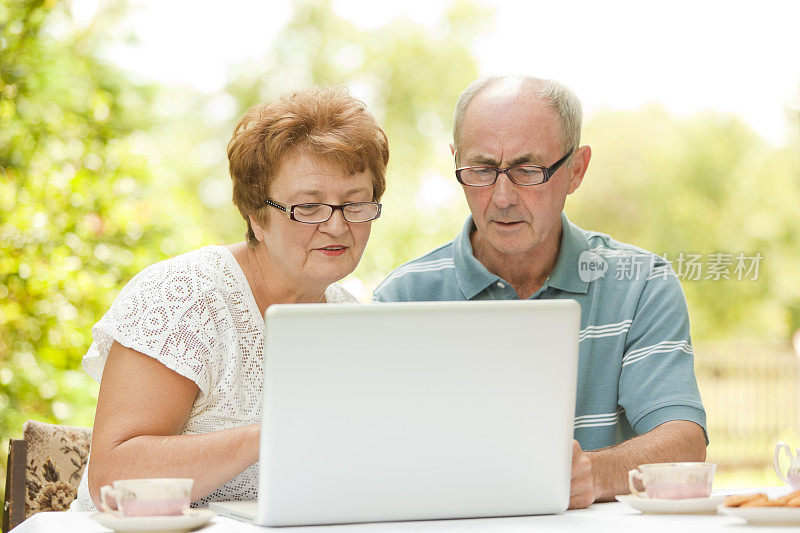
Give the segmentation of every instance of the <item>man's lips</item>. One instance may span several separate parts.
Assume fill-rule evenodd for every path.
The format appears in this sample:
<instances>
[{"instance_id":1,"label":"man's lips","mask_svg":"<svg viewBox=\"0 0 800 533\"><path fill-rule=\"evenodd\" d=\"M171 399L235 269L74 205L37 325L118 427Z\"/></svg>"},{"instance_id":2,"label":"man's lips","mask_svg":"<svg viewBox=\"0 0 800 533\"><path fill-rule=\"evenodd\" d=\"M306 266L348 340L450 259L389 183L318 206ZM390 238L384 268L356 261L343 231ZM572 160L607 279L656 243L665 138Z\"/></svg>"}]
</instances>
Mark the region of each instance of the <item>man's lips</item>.
<instances>
[{"instance_id":1,"label":"man's lips","mask_svg":"<svg viewBox=\"0 0 800 533\"><path fill-rule=\"evenodd\" d=\"M523 221L509 221L493 220L491 221L503 227L511 227L523 223Z\"/></svg>"}]
</instances>

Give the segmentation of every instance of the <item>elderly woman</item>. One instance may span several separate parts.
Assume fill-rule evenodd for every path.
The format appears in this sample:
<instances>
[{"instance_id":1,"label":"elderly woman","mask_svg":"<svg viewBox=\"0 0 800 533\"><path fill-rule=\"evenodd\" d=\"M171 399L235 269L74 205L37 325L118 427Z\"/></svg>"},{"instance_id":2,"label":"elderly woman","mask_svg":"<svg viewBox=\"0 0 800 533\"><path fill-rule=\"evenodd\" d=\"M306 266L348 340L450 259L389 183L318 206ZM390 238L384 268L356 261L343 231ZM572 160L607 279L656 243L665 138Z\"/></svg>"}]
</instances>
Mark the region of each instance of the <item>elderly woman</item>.
<instances>
[{"instance_id":1,"label":"elderly woman","mask_svg":"<svg viewBox=\"0 0 800 533\"><path fill-rule=\"evenodd\" d=\"M219 500L252 500L257 498L257 470L265 311L271 304L301 302L350 302L356 299L335 283L351 273L359 262L370 235L371 222L379 217L388 155L387 136L363 104L341 89L306 90L250 109L236 127L227 149L233 186L233 200L247 224L246 242L202 248L148 267L131 280L92 331L93 342L83 361L85 370L100 383L90 460L72 510L92 510L99 501L99 487L124 478L170 477L195 479L192 498L196 506Z\"/></svg>"}]
</instances>

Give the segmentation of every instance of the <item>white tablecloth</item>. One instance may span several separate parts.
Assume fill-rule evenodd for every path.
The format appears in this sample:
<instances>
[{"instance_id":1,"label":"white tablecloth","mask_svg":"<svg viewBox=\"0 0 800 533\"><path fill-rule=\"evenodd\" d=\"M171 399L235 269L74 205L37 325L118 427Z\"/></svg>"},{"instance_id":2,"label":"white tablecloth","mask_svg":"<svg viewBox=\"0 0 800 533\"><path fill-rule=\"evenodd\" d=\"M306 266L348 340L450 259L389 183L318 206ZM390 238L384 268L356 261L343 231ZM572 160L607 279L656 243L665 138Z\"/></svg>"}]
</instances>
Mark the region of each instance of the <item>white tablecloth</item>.
<instances>
[{"instance_id":1,"label":"white tablecloth","mask_svg":"<svg viewBox=\"0 0 800 533\"><path fill-rule=\"evenodd\" d=\"M702 532L724 531L731 532L745 526L745 522L734 517L722 515L643 515L620 502L593 504L587 509L570 511L557 515L481 519L378 523L309 527L264 528L235 520L217 516L204 528L197 530L203 533L230 532L262 532L272 530L284 533L437 533L449 532L548 533L584 532L599 533ZM46 512L34 515L14 529L13 533L55 532L72 533L106 533L111 532L91 519L92 513ZM768 532L775 533L782 528L747 526L748 533Z\"/></svg>"}]
</instances>

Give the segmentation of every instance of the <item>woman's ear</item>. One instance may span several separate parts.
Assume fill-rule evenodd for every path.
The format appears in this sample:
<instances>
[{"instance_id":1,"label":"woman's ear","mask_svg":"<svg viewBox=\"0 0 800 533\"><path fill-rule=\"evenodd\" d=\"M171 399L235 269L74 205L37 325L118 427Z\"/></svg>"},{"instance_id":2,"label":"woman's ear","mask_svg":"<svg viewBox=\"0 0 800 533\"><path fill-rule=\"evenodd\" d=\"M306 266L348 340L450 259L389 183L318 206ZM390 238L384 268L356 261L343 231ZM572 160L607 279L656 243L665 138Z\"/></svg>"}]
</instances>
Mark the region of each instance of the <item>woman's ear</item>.
<instances>
[{"instance_id":1,"label":"woman's ear","mask_svg":"<svg viewBox=\"0 0 800 533\"><path fill-rule=\"evenodd\" d=\"M252 215L248 215L249 222L253 232L258 242L264 242L264 231L261 225L256 221Z\"/></svg>"}]
</instances>

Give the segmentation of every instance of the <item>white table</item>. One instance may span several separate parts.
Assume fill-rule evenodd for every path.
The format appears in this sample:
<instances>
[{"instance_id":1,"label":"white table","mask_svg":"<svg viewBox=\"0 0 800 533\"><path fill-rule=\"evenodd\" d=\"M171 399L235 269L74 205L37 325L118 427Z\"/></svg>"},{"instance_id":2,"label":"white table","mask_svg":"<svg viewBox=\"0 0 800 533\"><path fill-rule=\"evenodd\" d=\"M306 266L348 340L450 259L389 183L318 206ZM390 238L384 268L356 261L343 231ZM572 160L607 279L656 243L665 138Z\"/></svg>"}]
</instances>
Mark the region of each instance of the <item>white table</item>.
<instances>
[{"instance_id":1,"label":"white table","mask_svg":"<svg viewBox=\"0 0 800 533\"><path fill-rule=\"evenodd\" d=\"M593 504L589 509L569 511L559 515L481 519L378 523L309 527L264 528L223 517L215 517L209 525L196 531L204 533L221 532L251 532L278 531L285 533L441 533L445 532L538 533L567 533L575 531L598 533L702 532L724 531L734 533L744 527L748 533L775 533L783 528L746 526L744 521L726 515L643 515L620 502ZM14 529L14 533L54 532L73 533L107 533L111 531L101 526L89 517L94 513L47 512L34 515Z\"/></svg>"}]
</instances>

